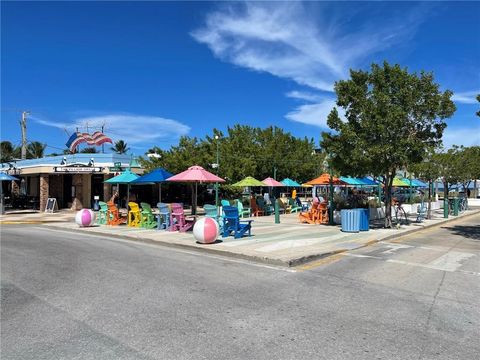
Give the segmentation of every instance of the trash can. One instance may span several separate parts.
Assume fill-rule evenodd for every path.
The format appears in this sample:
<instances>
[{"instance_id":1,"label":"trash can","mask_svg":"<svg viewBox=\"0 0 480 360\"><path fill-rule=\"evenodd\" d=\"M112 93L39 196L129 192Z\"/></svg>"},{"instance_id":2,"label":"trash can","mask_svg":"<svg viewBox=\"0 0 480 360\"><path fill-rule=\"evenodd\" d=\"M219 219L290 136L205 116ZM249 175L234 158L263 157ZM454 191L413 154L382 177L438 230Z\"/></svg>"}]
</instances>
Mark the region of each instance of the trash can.
<instances>
[{"instance_id":1,"label":"trash can","mask_svg":"<svg viewBox=\"0 0 480 360\"><path fill-rule=\"evenodd\" d=\"M362 209L353 209L357 211L358 211L359 221L360 222L359 226L359 230L362 231L369 231L369 211L368 207L367 209L360 208Z\"/></svg>"},{"instance_id":2,"label":"trash can","mask_svg":"<svg viewBox=\"0 0 480 360\"><path fill-rule=\"evenodd\" d=\"M341 230L344 232L359 232L360 230L360 214L357 210L359 209L353 209L351 210L341 210Z\"/></svg>"}]
</instances>

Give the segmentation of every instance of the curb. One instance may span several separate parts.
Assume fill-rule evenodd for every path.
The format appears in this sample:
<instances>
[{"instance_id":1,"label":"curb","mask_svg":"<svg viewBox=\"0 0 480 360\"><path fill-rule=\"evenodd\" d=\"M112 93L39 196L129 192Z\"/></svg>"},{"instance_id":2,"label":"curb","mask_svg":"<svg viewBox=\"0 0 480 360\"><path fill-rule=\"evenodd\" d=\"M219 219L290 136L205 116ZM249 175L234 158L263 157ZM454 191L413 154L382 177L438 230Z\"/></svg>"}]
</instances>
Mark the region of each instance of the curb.
<instances>
[{"instance_id":1,"label":"curb","mask_svg":"<svg viewBox=\"0 0 480 360\"><path fill-rule=\"evenodd\" d=\"M287 260L282 260L265 257L235 253L219 249L209 248L207 244L203 247L197 247L185 244L162 242L149 239L117 234L111 235L96 231L88 231L88 234L109 238L117 238L165 247L184 250L201 253L206 253L225 257L250 261L263 264L279 266L289 268L293 268L326 258L350 251L359 249L370 246L377 243L393 239L400 239L416 232L435 227L441 226L448 223L480 214L480 210L477 210L472 213L460 217L450 218L435 224L430 224L420 227L408 230L400 234L392 234L380 239L374 239L369 241L354 248L339 249L323 253L309 255ZM78 234L77 229L63 228L58 226L47 224L45 227Z\"/></svg>"}]
</instances>

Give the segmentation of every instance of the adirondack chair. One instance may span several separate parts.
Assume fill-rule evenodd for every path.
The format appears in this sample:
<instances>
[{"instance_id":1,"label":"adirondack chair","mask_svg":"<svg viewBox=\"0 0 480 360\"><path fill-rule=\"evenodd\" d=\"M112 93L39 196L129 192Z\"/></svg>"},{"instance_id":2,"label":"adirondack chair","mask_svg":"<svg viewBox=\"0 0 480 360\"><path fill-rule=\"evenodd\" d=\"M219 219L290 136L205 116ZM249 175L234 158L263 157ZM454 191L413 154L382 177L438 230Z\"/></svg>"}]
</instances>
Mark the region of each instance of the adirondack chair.
<instances>
[{"instance_id":1,"label":"adirondack chair","mask_svg":"<svg viewBox=\"0 0 480 360\"><path fill-rule=\"evenodd\" d=\"M250 200L251 210L251 215L254 216L262 216L265 214L263 209L259 208L259 206L258 206L255 198L253 196Z\"/></svg>"},{"instance_id":2,"label":"adirondack chair","mask_svg":"<svg viewBox=\"0 0 480 360\"><path fill-rule=\"evenodd\" d=\"M295 201L293 198L289 198L288 201L288 202L290 206L290 212L293 213L298 213L298 212L303 210L302 205L299 206ZM301 202L300 203L301 205Z\"/></svg>"},{"instance_id":3,"label":"adirondack chair","mask_svg":"<svg viewBox=\"0 0 480 360\"><path fill-rule=\"evenodd\" d=\"M249 208L244 208L243 204L241 200L237 199L236 202L237 202L237 206L239 213L239 214L241 218L246 217L251 217L251 209Z\"/></svg>"},{"instance_id":4,"label":"adirondack chair","mask_svg":"<svg viewBox=\"0 0 480 360\"><path fill-rule=\"evenodd\" d=\"M231 235L233 233L234 238L237 239L242 237L246 234L249 234L246 236L251 236L251 224L253 220L240 220L239 212L237 207L229 206L225 206L223 209L224 213L223 224L223 230L222 237L226 237Z\"/></svg>"},{"instance_id":5,"label":"adirondack chair","mask_svg":"<svg viewBox=\"0 0 480 360\"><path fill-rule=\"evenodd\" d=\"M223 224L223 216L220 215L219 216L217 207L215 205L205 204L204 207L206 214L205 216L208 217L215 219L218 223L220 228L222 228Z\"/></svg>"},{"instance_id":6,"label":"adirondack chair","mask_svg":"<svg viewBox=\"0 0 480 360\"><path fill-rule=\"evenodd\" d=\"M100 201L99 202L100 209L98 213L97 224L101 225L105 225L107 222L107 216L108 208L107 203Z\"/></svg>"},{"instance_id":7,"label":"adirondack chair","mask_svg":"<svg viewBox=\"0 0 480 360\"><path fill-rule=\"evenodd\" d=\"M299 215L299 221L302 223L316 224L317 221L319 217L319 209L320 203L316 202L318 203L313 203L311 208L309 211L305 212L301 212Z\"/></svg>"},{"instance_id":8,"label":"adirondack chair","mask_svg":"<svg viewBox=\"0 0 480 360\"><path fill-rule=\"evenodd\" d=\"M124 224L126 220L124 217L121 217L119 211L117 207L113 201L110 201L106 203L108 208L107 213L107 225L117 225Z\"/></svg>"},{"instance_id":9,"label":"adirondack chair","mask_svg":"<svg viewBox=\"0 0 480 360\"><path fill-rule=\"evenodd\" d=\"M130 209L128 212L128 220L127 225L133 227L140 227L141 219L141 215L140 208L138 204L134 202L128 202L128 205Z\"/></svg>"},{"instance_id":10,"label":"adirondack chair","mask_svg":"<svg viewBox=\"0 0 480 360\"><path fill-rule=\"evenodd\" d=\"M186 218L182 204L176 203L171 204L170 225L170 231L174 231L185 232L192 228L195 222L195 218Z\"/></svg>"},{"instance_id":11,"label":"adirondack chair","mask_svg":"<svg viewBox=\"0 0 480 360\"><path fill-rule=\"evenodd\" d=\"M423 222L423 219L424 221L426 214L427 216L428 209L424 202L421 203L421 204L417 206L417 215L416 222Z\"/></svg>"},{"instance_id":12,"label":"adirondack chair","mask_svg":"<svg viewBox=\"0 0 480 360\"><path fill-rule=\"evenodd\" d=\"M285 214L291 213L292 208L290 204L283 198L279 198L278 201L279 205L283 210Z\"/></svg>"},{"instance_id":13,"label":"adirondack chair","mask_svg":"<svg viewBox=\"0 0 480 360\"><path fill-rule=\"evenodd\" d=\"M309 205L307 204L302 204L302 203L299 197L296 197L295 200L296 205L301 208L301 211L305 211L309 210Z\"/></svg>"},{"instance_id":14,"label":"adirondack chair","mask_svg":"<svg viewBox=\"0 0 480 360\"><path fill-rule=\"evenodd\" d=\"M328 202L327 201L319 203L318 209L318 213L316 221L317 224L328 224L329 220L328 209Z\"/></svg>"},{"instance_id":15,"label":"adirondack chair","mask_svg":"<svg viewBox=\"0 0 480 360\"><path fill-rule=\"evenodd\" d=\"M266 204L264 199L262 198L258 198L257 201L258 206L262 211L263 209L264 214L269 215L271 215L274 211L273 207L270 205L268 205Z\"/></svg>"},{"instance_id":16,"label":"adirondack chair","mask_svg":"<svg viewBox=\"0 0 480 360\"><path fill-rule=\"evenodd\" d=\"M160 230L167 230L170 226L170 210L168 204L163 203L159 202L158 204L157 202L157 208L159 209L159 213L160 214L156 215L157 219L157 229Z\"/></svg>"},{"instance_id":17,"label":"adirondack chair","mask_svg":"<svg viewBox=\"0 0 480 360\"><path fill-rule=\"evenodd\" d=\"M227 206L231 206L229 201L225 199L222 199L221 201L221 205L222 207Z\"/></svg>"},{"instance_id":18,"label":"adirondack chair","mask_svg":"<svg viewBox=\"0 0 480 360\"><path fill-rule=\"evenodd\" d=\"M151 206L147 203L141 202L141 217L140 226L144 228L152 229L156 227L157 227L157 222L155 221L155 217L152 211Z\"/></svg>"}]
</instances>

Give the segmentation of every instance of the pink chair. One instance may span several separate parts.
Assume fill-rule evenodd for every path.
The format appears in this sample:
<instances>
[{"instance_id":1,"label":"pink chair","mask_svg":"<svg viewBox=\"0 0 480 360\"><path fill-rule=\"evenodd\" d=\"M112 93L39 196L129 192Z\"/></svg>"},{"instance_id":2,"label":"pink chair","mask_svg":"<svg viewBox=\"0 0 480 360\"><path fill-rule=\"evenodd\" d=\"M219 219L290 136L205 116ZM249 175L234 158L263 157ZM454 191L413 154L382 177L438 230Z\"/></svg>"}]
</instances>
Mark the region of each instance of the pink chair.
<instances>
[{"instance_id":1,"label":"pink chair","mask_svg":"<svg viewBox=\"0 0 480 360\"><path fill-rule=\"evenodd\" d=\"M177 203L171 204L170 223L170 231L174 231L185 232L192 228L195 222L195 218L186 218L182 205Z\"/></svg>"}]
</instances>

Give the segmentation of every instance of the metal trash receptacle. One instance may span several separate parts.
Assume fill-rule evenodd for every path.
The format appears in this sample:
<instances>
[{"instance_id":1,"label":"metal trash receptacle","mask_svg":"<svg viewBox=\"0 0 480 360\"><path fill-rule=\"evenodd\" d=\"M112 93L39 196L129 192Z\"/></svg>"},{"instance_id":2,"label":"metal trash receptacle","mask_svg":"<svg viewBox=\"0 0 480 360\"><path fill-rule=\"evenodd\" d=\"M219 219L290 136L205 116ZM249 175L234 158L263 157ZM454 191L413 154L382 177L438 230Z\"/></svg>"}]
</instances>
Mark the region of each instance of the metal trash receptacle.
<instances>
[{"instance_id":1,"label":"metal trash receptacle","mask_svg":"<svg viewBox=\"0 0 480 360\"><path fill-rule=\"evenodd\" d=\"M360 223L359 228L360 231L369 231L369 211L368 207L367 209L360 208L362 209L355 209L359 214L359 219Z\"/></svg>"},{"instance_id":2,"label":"metal trash receptacle","mask_svg":"<svg viewBox=\"0 0 480 360\"><path fill-rule=\"evenodd\" d=\"M356 208L351 210L341 210L341 230L344 232L359 232L360 230L360 218L359 213Z\"/></svg>"}]
</instances>

